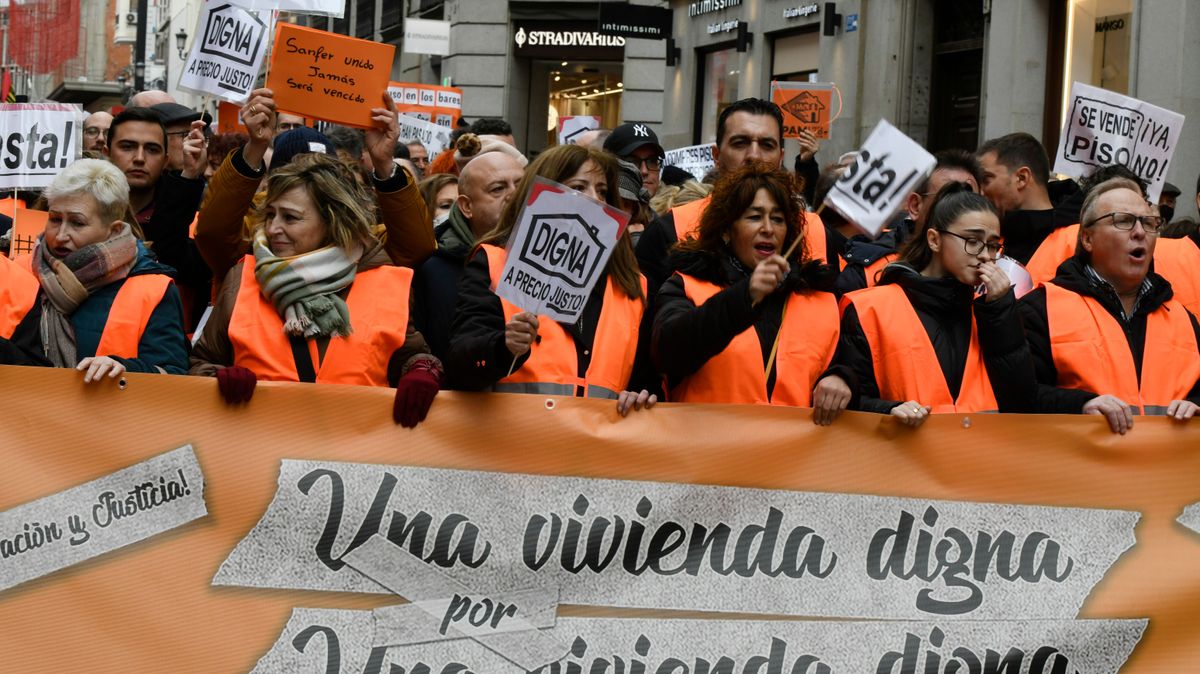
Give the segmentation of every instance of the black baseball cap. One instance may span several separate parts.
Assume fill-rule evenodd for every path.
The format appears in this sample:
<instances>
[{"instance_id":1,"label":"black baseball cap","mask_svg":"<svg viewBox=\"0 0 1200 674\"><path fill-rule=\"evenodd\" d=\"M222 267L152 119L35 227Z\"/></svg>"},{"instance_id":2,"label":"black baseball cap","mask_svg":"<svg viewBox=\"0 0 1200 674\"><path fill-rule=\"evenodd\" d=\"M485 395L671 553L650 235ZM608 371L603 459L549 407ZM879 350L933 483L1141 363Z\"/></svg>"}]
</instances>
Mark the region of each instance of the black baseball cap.
<instances>
[{"instance_id":1,"label":"black baseball cap","mask_svg":"<svg viewBox=\"0 0 1200 674\"><path fill-rule=\"evenodd\" d=\"M641 147L648 145L652 146L660 157L665 153L655 133L648 125L639 123L624 123L614 129L604 142L603 149L619 157L628 156Z\"/></svg>"}]
</instances>

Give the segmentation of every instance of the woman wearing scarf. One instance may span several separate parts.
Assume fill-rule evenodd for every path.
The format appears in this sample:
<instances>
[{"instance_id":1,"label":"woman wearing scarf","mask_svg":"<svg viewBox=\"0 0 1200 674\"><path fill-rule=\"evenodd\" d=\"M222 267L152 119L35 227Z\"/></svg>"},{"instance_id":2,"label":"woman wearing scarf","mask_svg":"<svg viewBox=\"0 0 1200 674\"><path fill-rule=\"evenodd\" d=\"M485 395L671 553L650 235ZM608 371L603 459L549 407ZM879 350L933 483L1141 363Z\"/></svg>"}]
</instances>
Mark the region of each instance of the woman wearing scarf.
<instances>
[{"instance_id":1,"label":"woman wearing scarf","mask_svg":"<svg viewBox=\"0 0 1200 674\"><path fill-rule=\"evenodd\" d=\"M794 181L786 171L754 163L727 174L717 182L696 234L678 244L669 258L674 274L664 283L657 297L653 352L656 365L667 379L670 401L814 407L814 422L826 426L850 403L851 391L842 373L829 370L839 335L839 311L836 297L827 290L832 286L833 272L820 262L811 261L803 246L796 255L789 255L793 243L802 238L803 210Z\"/></svg>"},{"instance_id":2,"label":"woman wearing scarf","mask_svg":"<svg viewBox=\"0 0 1200 674\"><path fill-rule=\"evenodd\" d=\"M409 428L424 419L441 383L441 363L430 354L422 336L412 328L409 316L411 269L392 266L382 245L372 234L371 202L348 168L324 154L306 153L271 174L253 238L253 252L227 274L211 316L192 354L190 374L217 377L222 396L231 404L250 400L257 380L397 387L393 418Z\"/></svg>"},{"instance_id":3,"label":"woman wearing scarf","mask_svg":"<svg viewBox=\"0 0 1200 674\"><path fill-rule=\"evenodd\" d=\"M69 366L83 372L85 383L107 378L114 379L127 372L184 374L188 362L180 296L168 275L174 271L154 261L123 217L128 211L129 188L122 172L106 160L82 159L68 166L44 192L49 209L46 229L29 256L19 261L22 271L31 270L38 282L37 297L14 332L10 343L33 346L0 350L3 364Z\"/></svg>"}]
</instances>

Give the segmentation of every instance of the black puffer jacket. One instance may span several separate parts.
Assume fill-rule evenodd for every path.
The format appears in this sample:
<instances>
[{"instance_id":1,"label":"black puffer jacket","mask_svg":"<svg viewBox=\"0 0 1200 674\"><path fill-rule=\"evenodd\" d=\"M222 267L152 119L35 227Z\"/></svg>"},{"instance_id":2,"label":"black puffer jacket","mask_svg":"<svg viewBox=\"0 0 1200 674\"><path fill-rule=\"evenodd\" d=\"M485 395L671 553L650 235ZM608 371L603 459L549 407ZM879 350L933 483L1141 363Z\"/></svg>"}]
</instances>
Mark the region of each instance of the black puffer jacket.
<instances>
[{"instance_id":1,"label":"black puffer jacket","mask_svg":"<svg viewBox=\"0 0 1200 674\"><path fill-rule=\"evenodd\" d=\"M972 313L978 326L980 347L1000 412L1029 412L1034 381L1033 368L1016 309L1016 302L1011 291L993 302L973 298L973 289L951 277L929 278L903 263L893 263L884 269L879 285L898 284L914 309L932 345L951 396L959 395L970 343ZM851 404L851 409L887 414L902 401L881 399L873 364L872 353L854 305L848 304L843 312L837 364L855 371L859 386L859 395Z\"/></svg>"},{"instance_id":2,"label":"black puffer jacket","mask_svg":"<svg viewBox=\"0 0 1200 674\"><path fill-rule=\"evenodd\" d=\"M828 266L815 262L792 268L780 290L765 298L756 306L752 306L749 290L750 272L728 255L676 250L668 260L673 273L661 287L655 303L656 310L653 339L653 358L658 371L666 377L669 389L700 369L710 359L725 349L734 338L752 326L756 331L762 350L764 368L781 325L784 302L788 292L807 289L831 290L835 274ZM685 293L683 280L675 271L721 286L723 290L698 307ZM773 367L767 382L768 395L773 392L776 372ZM849 373L840 370L825 372L841 374L853 388Z\"/></svg>"},{"instance_id":3,"label":"black puffer jacket","mask_svg":"<svg viewBox=\"0 0 1200 674\"><path fill-rule=\"evenodd\" d=\"M1110 392L1057 388L1058 375L1051 352L1045 288L1039 287L1022 298L1019 309L1037 376L1036 405L1038 412L1078 414L1082 412L1083 405L1093 398ZM1170 283L1151 271L1151 290L1140 301L1133 316L1127 321L1122 320L1123 309L1115 294L1096 283L1086 272L1086 260L1076 255L1060 265L1052 282L1059 287L1096 299L1122 326L1140 380L1143 354L1145 350L1147 316L1157 310L1174 295ZM1200 406L1200 381L1191 388L1187 398ZM1195 316L1189 314L1193 328L1200 344L1200 327Z\"/></svg>"}]
</instances>

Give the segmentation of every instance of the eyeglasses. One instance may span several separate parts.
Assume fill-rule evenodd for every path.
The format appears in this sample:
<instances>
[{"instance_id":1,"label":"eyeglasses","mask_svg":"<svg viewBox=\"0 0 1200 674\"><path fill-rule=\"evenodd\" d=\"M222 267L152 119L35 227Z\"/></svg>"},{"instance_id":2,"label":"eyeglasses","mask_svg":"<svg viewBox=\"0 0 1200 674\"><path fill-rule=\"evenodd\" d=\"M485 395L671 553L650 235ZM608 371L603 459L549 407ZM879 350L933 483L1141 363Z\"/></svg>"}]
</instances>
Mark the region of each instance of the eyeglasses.
<instances>
[{"instance_id":1,"label":"eyeglasses","mask_svg":"<svg viewBox=\"0 0 1200 674\"><path fill-rule=\"evenodd\" d=\"M97 127L86 127L83 131L84 135L89 138L93 138L97 136L102 136L107 137L109 129Z\"/></svg>"},{"instance_id":2,"label":"eyeglasses","mask_svg":"<svg viewBox=\"0 0 1200 674\"><path fill-rule=\"evenodd\" d=\"M1110 212L1097 217L1085 225L1089 227L1106 218L1111 218L1113 227L1121 231L1131 231L1136 222L1140 222L1144 231L1148 234L1157 234L1164 223L1164 217L1152 215L1139 216L1131 213L1121 212Z\"/></svg>"},{"instance_id":3,"label":"eyeglasses","mask_svg":"<svg viewBox=\"0 0 1200 674\"><path fill-rule=\"evenodd\" d=\"M190 133L190 129L188 130L179 131L173 132L168 132L165 134L169 137L174 136L186 137Z\"/></svg>"},{"instance_id":4,"label":"eyeglasses","mask_svg":"<svg viewBox=\"0 0 1200 674\"><path fill-rule=\"evenodd\" d=\"M623 160L633 164L636 166L640 166L644 164L646 169L650 171L656 171L661 170L664 158L660 156L654 156L643 159L635 156L626 156L620 158Z\"/></svg>"},{"instance_id":5,"label":"eyeglasses","mask_svg":"<svg viewBox=\"0 0 1200 674\"><path fill-rule=\"evenodd\" d=\"M944 234L948 234L963 240L965 252L969 255L978 255L986 248L990 256L994 259L999 258L1004 248L1003 244L998 242L993 243L989 243L977 238L965 236L948 230L939 229L938 231Z\"/></svg>"}]
</instances>

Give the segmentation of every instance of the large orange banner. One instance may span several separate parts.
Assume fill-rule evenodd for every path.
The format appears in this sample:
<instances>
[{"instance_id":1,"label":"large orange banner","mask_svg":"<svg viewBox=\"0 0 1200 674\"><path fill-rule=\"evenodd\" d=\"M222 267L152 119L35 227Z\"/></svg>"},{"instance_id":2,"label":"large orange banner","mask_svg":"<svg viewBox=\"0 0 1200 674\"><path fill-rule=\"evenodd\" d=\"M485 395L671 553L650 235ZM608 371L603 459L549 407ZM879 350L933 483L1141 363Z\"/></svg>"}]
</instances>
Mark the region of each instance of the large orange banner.
<instances>
[{"instance_id":1,"label":"large orange banner","mask_svg":"<svg viewBox=\"0 0 1200 674\"><path fill-rule=\"evenodd\" d=\"M1192 672L1200 658L1200 536L1177 521L1187 506L1200 500L1200 424L1140 417L1129 435L1112 436L1101 417L940 415L914 431L877 415L846 414L830 427L813 426L810 411L746 406L662 405L621 419L610 402L514 395L441 393L421 427L407 431L391 422L392 391L357 387L262 383L250 404L233 408L222 403L214 379L142 375L85 386L75 371L0 366L0 466L0 523L18 507L48 499L189 445L189 466L157 483L154 499L125 511L135 519L172 508L172 499L203 498L205 508L162 527L149 537L0 591L0 671L246 672L280 642L311 671L382 671L379 664L350 667L348 633L341 632L342 665L332 669L315 630L281 642L294 609L329 609L345 628L371 610L403 603L394 592L328 591L319 581L297 577L297 589L213 583L233 551L269 523L274 498L329 492L333 465L350 486L353 471L368 474L373 491L380 475L400 475L396 499L417 497L404 476L412 473L436 486L445 468L458 470L447 481L447 500L458 480L526 480L542 489L628 489L629 480L663 483L645 487L656 513L684 512L712 486L723 487L705 508L732 511L751 499L870 500L880 497L936 502L947 519L947 504L1005 504L1005 529L1035 528L1042 513L1086 512L1091 519L1131 513L1137 543L1096 576L1077 615L1060 616L1071 625L1118 619L1146 619L1145 628L1130 626L1136 647L1121 673ZM747 578L750 590L721 615L704 610L662 612L657 603L583 601L558 605L560 622L601 640L612 618L646 633L665 616L711 620L705 643L761 624L755 617L789 615L776 630L811 630L810 617L830 617L767 604L746 611L755 596L768 596L775 578ZM11 532L2 531L0 574L40 550L15 554ZM938 627L908 630L938 645L957 625L950 619ZM1090 548L1066 547L1076 570L1086 567ZM867 640L890 624L885 620L847 632ZM1013 589L1035 597L1048 584L1015 580ZM905 642L879 661L900 670ZM1082 516L1074 533L1087 542L1093 521ZM305 476L299 492L284 479L293 468ZM347 491L346 518L364 516ZM436 514L440 497L428 496L421 507ZM350 531L339 534L337 549L349 551ZM469 652L460 640L442 646L458 654ZM448 567L445 571L467 585L475 580ZM937 587L936 596L957 598L953 587ZM596 575L594 588L606 588L612 577ZM1047 545L1037 563L1052 567ZM795 668L737 671L830 671ZM936 616L911 616L925 625ZM680 608L699 605L682 596ZM509 671L477 665L473 671ZM112 505L99 516L113 520ZM505 554L497 540L491 555ZM546 493L527 493L530 503Z\"/></svg>"}]
</instances>

